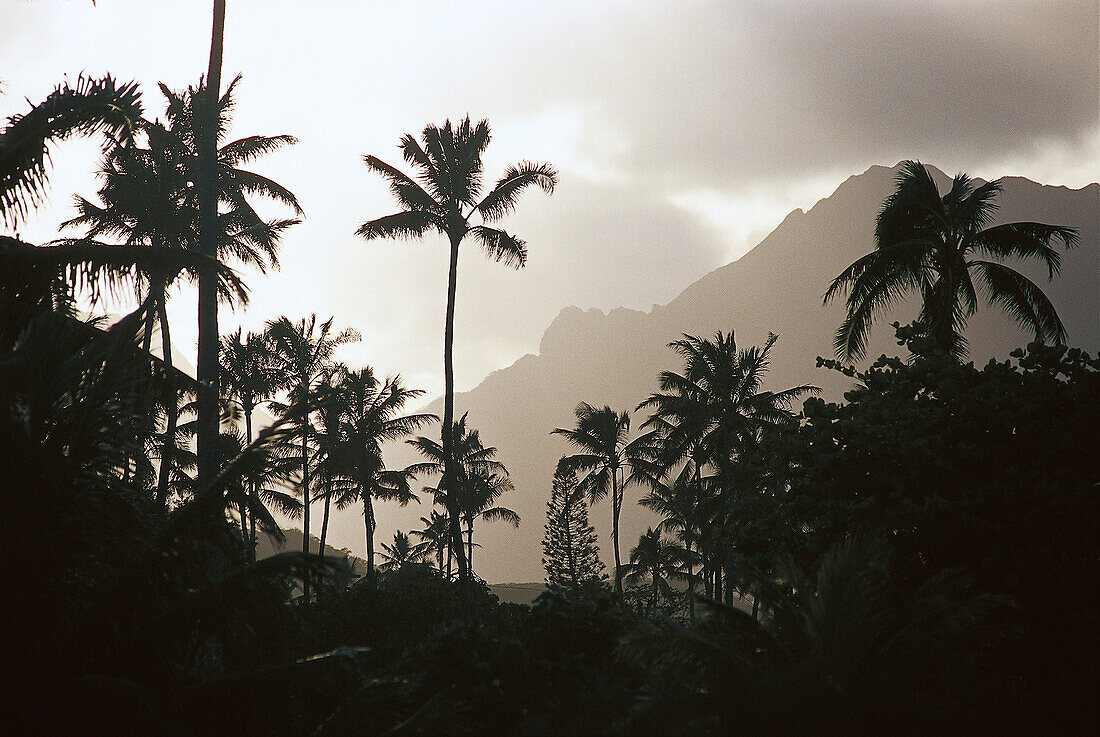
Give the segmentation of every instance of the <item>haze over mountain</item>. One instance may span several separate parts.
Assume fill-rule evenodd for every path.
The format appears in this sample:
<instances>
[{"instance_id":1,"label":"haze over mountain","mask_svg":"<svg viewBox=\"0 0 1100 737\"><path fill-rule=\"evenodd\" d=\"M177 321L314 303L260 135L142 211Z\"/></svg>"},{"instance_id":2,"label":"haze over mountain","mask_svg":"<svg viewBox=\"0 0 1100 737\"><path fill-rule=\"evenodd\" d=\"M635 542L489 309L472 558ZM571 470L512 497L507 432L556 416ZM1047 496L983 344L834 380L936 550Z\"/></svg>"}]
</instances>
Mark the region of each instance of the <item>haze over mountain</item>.
<instances>
[{"instance_id":1,"label":"haze over mountain","mask_svg":"<svg viewBox=\"0 0 1100 737\"><path fill-rule=\"evenodd\" d=\"M795 210L750 253L694 282L667 305L655 305L649 313L620 308L606 312L568 307L545 329L538 355L525 355L510 366L489 375L473 390L456 396L456 412L467 412L487 445L495 445L517 488L498 501L523 516L519 530L500 523L482 523L475 528L475 539L482 544L476 572L489 581L541 581L540 543L553 470L558 458L570 451L562 438L548 434L556 427L572 427L578 401L630 411L655 389L658 370L682 368L678 358L666 345L685 333L708 337L718 330L735 332L739 346L760 345L770 331L779 334L765 388L780 389L808 382L822 387L826 399L839 399L851 381L834 372L816 368L816 356L832 356L832 339L845 311L841 300L824 307L821 298L829 282L848 264L873 249L874 218L893 185L897 169L877 166L847 180L807 212ZM998 201L1001 221L1038 221L1078 228L1080 247L1063 255L1062 273L1050 284L1042 267L1018 263L1014 266L1042 287L1058 309L1072 344L1094 353L1100 345L1100 250L1100 183L1076 190L1042 185L1017 177L1008 177ZM970 358L980 365L993 356L1000 358L1032 339L997 309L983 305L969 323ZM884 315L874 326L864 366L882 353L901 355L889 323L913 318L915 305ZM640 490L627 488L620 538L624 558L654 517L636 504ZM401 510L385 505L379 512L381 526L377 540L388 541L394 528L410 530L427 511L426 503ZM589 514L600 536L601 554L610 563L610 506L604 501ZM389 460L393 466L414 460L405 448ZM459 325L457 330L492 330L492 326ZM942 192L950 178L935 170ZM638 413L631 418L634 431L646 417ZM442 399L426 410L442 415ZM352 533L351 519L339 526Z\"/></svg>"}]
</instances>

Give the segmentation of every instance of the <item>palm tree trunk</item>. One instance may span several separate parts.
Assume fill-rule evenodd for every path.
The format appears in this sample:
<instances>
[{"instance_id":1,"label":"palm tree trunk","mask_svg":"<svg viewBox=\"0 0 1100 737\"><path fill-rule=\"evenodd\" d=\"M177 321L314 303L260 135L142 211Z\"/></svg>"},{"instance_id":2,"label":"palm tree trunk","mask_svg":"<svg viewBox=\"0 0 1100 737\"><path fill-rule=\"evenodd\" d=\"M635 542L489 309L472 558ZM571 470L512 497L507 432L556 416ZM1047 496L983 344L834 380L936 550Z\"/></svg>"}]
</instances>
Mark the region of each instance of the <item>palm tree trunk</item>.
<instances>
[{"instance_id":1,"label":"palm tree trunk","mask_svg":"<svg viewBox=\"0 0 1100 737\"><path fill-rule=\"evenodd\" d=\"M472 541L473 529L473 520L467 520L467 545L468 549L467 556L467 564L469 568L471 577L472 577L472 553L473 545Z\"/></svg>"},{"instance_id":2,"label":"palm tree trunk","mask_svg":"<svg viewBox=\"0 0 1100 737\"><path fill-rule=\"evenodd\" d=\"M454 318L457 283L457 272L460 236L450 235L450 255L444 343L445 400L444 417L442 428L442 446L444 457L444 487L447 491L447 503L452 550L456 559L460 580L465 580L469 574L468 565L463 548L455 482L456 477L452 455L452 429L454 417L454 381L453 362Z\"/></svg>"},{"instance_id":3,"label":"palm tree trunk","mask_svg":"<svg viewBox=\"0 0 1100 737\"><path fill-rule=\"evenodd\" d=\"M178 396L173 388L167 407L166 427L163 438L156 496L157 506L163 506L166 501L172 463L176 451L175 438L178 420ZM166 312L165 300L161 300L158 309L162 342L163 361L170 377L172 372L173 364L170 332Z\"/></svg>"},{"instance_id":4,"label":"palm tree trunk","mask_svg":"<svg viewBox=\"0 0 1100 737\"><path fill-rule=\"evenodd\" d=\"M310 505L308 449L307 438L303 431L302 442L302 483L303 505L303 551L307 556L310 552L309 536L310 526ZM308 577L303 580L303 591L304 597L308 601L310 591Z\"/></svg>"},{"instance_id":5,"label":"palm tree trunk","mask_svg":"<svg viewBox=\"0 0 1100 737\"><path fill-rule=\"evenodd\" d=\"M374 579L374 541L375 523L370 494L363 497L364 512L365 534L366 560L367 566L366 577L369 583L373 585Z\"/></svg>"},{"instance_id":6,"label":"palm tree trunk","mask_svg":"<svg viewBox=\"0 0 1100 737\"><path fill-rule=\"evenodd\" d=\"M692 560L692 545L690 537L686 537L685 542L687 555L688 577L689 621L694 621L695 617L695 589L694 566Z\"/></svg>"},{"instance_id":7,"label":"palm tree trunk","mask_svg":"<svg viewBox=\"0 0 1100 737\"><path fill-rule=\"evenodd\" d=\"M217 305L217 274L205 269L199 276L198 317L198 348L197 377L200 387L198 399L197 448L199 485L211 482L218 472L218 411L219 381L218 362L219 340ZM203 133L199 141L200 176L198 184L200 252L207 257L217 259L217 207L218 195L217 150L218 110L225 14L225 0L214 0L211 45L207 79L206 119L198 127Z\"/></svg>"},{"instance_id":8,"label":"palm tree trunk","mask_svg":"<svg viewBox=\"0 0 1100 737\"><path fill-rule=\"evenodd\" d=\"M319 552L320 556L325 554L325 545L327 537L327 529L330 517L331 493L326 493L321 535L320 538Z\"/></svg>"},{"instance_id":9,"label":"palm tree trunk","mask_svg":"<svg viewBox=\"0 0 1100 737\"><path fill-rule=\"evenodd\" d=\"M256 563L257 533L255 511L258 500L257 496L256 483L255 478L250 478L248 482L248 489L250 504L250 510L249 519L250 523L249 544L249 562ZM248 444L250 445L252 441L252 412L253 408L251 403L245 412L246 432Z\"/></svg>"},{"instance_id":10,"label":"palm tree trunk","mask_svg":"<svg viewBox=\"0 0 1100 737\"><path fill-rule=\"evenodd\" d=\"M612 469L612 483L613 487L612 491L613 523L612 534L615 564L615 593L621 602L623 593L622 584L621 559L619 545L619 522L621 507L621 500L619 495L618 478L618 473L617 469Z\"/></svg>"}]
</instances>

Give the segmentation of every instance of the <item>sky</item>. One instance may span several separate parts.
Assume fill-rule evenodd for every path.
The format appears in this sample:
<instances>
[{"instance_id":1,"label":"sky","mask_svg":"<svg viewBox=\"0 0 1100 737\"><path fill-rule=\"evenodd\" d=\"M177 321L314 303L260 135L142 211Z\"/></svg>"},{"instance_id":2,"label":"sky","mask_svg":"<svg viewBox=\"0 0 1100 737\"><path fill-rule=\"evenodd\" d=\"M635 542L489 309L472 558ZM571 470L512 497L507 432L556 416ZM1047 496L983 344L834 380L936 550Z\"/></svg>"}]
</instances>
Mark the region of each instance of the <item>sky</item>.
<instances>
[{"instance_id":1,"label":"sky","mask_svg":"<svg viewBox=\"0 0 1100 737\"><path fill-rule=\"evenodd\" d=\"M463 249L459 270L455 356L457 389L464 391L538 346L543 330L564 306L647 309L670 301L693 280L747 252L794 208L808 209L850 175L908 158L982 177L1020 175L1049 184L1083 187L1100 172L1100 24L1096 0L812 2L727 0L496 2L227 0L223 81L242 73L231 135L292 134L300 142L257 161L252 167L296 192L307 215L283 240L279 273L243 272L252 294L249 308L221 314L222 329L260 329L268 318L314 314L360 331L364 339L338 356L352 365L371 364L379 374L399 373L429 399L442 393L442 343L447 261L443 241L365 242L354 234L361 222L396 211L383 182L361 163L366 153L400 165L399 137L465 115L489 119L494 136L485 156L487 181L521 159L551 162L561 174L553 196L532 189L502 226L528 241L529 263L521 272L487 261L472 243ZM107 73L140 83L147 116L164 115L158 80L177 90L195 83L207 67L211 19L209 1L87 0L0 0L0 120L24 111L64 79ZM75 192L93 199L98 151L95 141L72 141L54 148L49 203L19 229L23 238L40 243L55 238ZM169 320L182 353L194 357L195 293L185 288L172 297Z\"/></svg>"}]
</instances>

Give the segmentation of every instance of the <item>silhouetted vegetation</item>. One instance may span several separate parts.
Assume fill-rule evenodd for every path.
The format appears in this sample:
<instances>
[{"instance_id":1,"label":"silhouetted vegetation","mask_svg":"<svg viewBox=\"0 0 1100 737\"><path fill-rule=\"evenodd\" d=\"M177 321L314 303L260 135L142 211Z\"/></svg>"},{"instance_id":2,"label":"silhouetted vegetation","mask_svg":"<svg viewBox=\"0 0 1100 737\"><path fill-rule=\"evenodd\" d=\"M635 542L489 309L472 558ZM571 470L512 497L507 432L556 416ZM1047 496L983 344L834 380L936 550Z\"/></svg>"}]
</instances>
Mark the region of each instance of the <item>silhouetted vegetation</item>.
<instances>
[{"instance_id":1,"label":"silhouetted vegetation","mask_svg":"<svg viewBox=\"0 0 1100 737\"><path fill-rule=\"evenodd\" d=\"M569 449L543 492L548 500L543 548L548 588L531 607L501 603L474 573L475 530L484 522L519 524L508 470L465 413L455 422L452 356L457 249L471 235L497 260L523 265L524 242L492 226L531 184L551 192L557 175L547 164L520 164L481 197L481 156L490 138L487 122L425 127L422 144L406 135L400 146L415 179L370 156L366 164L386 178L403 211L362 225L364 238L444 234L451 256L445 341L446 407L439 437L412 436L439 418L403 412L422 391L337 361L337 350L360 336L330 319L278 317L261 333L221 335L216 381L199 382L173 366L165 307L170 286L179 279L213 278L226 298L244 298L244 286L223 259L275 267L280 234L295 221L260 219L246 197L260 193L301 212L293 193L238 166L292 139L253 136L215 148L216 252L198 253L201 211L195 192L211 119L220 142L235 80L211 117L204 87L171 93L165 124L143 120L137 89L105 79L65 86L0 132L0 215L5 225L17 224L40 199L46 180L44 145L74 133L109 133L97 204L80 198L74 221L86 235L42 247L0 236L0 486L7 494L3 664L17 679L7 696L21 708L4 725L17 733L400 734L825 734L1069 733L1095 728L1096 619L1092 588L1098 572L1100 358L1040 341L981 368L961 363L964 324L976 305L969 271L982 274L990 297L1051 344L1065 337L1057 316L1034 285L993 262L966 261L968 251L1041 258L1054 276L1059 261L1050 241L1075 242L1069 228L1028 223L987 228L997 183L976 187L961 174L942 198L922 166L908 162L878 220L877 250L835 279L828 295L850 286L849 317L836 340L839 353L858 356L874 313L911 287L922 293L922 322L895 327L910 360L883 356L862 370L823 358L819 364L854 381L841 402L821 400L814 386L766 389L775 335L759 346L739 347L732 331L670 342L683 366L662 372L635 411L647 413L631 440L631 413L579 403L575 427L554 429ZM358 579L345 561L323 556L333 507L363 509L366 569ZM431 496L421 529L397 532L375 551L376 503L421 504ZM621 561L618 526L629 487L659 519ZM221 431L209 473L201 461L197 400L218 385ZM615 572L609 587L586 506L610 496ZM302 550L256 559L258 535L281 540L280 521L302 517ZM114 323L80 316L109 292L132 295L139 307ZM384 444L404 441L425 459L404 469L387 466ZM313 504L323 508L317 550L309 543ZM153 330L160 325L162 357L154 355ZM274 417L257 428L260 408Z\"/></svg>"}]
</instances>

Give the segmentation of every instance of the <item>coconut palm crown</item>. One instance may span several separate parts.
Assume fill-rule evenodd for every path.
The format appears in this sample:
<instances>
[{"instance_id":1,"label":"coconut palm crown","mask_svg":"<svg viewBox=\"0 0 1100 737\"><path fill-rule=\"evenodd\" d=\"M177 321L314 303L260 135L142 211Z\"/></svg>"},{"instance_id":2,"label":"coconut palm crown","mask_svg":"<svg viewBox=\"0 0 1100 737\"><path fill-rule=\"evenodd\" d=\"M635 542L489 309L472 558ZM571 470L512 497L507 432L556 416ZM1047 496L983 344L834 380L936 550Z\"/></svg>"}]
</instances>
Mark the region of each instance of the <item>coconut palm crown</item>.
<instances>
[{"instance_id":1,"label":"coconut palm crown","mask_svg":"<svg viewBox=\"0 0 1100 737\"><path fill-rule=\"evenodd\" d=\"M877 315L912 292L919 292L922 302L918 319L938 346L959 358L966 353L967 342L961 333L978 306L979 291L989 305L997 305L1024 328L1034 331L1036 341L1063 343L1067 334L1052 304L1036 284L999 261L1010 258L1038 260L1047 267L1049 280L1059 271L1060 254L1053 245L1059 239L1067 249L1077 246L1078 236L1076 229L1033 222L1008 223L991 227L997 208L995 197L1003 189L999 180L981 184L962 173L956 175L948 192L941 196L929 171L918 161L904 161L901 166L893 193L885 199L875 226L875 250L853 263L831 282L823 300L827 303L842 292L847 294L847 316L835 335L834 347L839 358L852 361L863 357L870 325Z\"/></svg>"}]
</instances>

